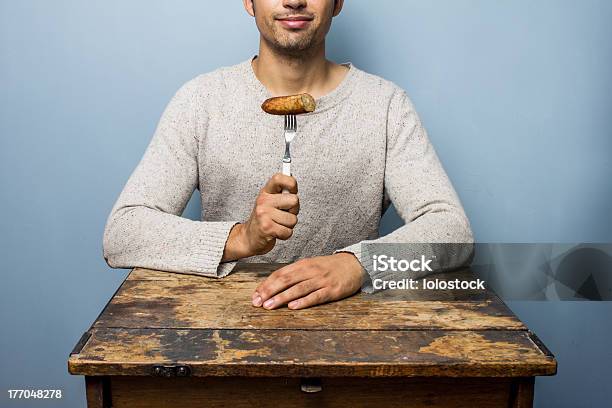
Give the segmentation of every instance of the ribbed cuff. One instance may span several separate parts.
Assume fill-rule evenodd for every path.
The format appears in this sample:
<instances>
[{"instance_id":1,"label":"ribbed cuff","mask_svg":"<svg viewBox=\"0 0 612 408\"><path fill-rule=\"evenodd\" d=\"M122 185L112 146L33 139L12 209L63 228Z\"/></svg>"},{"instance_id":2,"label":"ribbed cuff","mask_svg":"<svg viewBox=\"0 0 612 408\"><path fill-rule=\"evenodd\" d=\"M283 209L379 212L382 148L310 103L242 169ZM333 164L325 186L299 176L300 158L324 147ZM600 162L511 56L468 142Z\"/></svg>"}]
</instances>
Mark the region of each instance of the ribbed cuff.
<instances>
[{"instance_id":1,"label":"ribbed cuff","mask_svg":"<svg viewBox=\"0 0 612 408\"><path fill-rule=\"evenodd\" d=\"M227 276L233 269L236 265L238 261L231 261L227 262L224 262L220 263L217 269L217 276L220 278Z\"/></svg>"},{"instance_id":2,"label":"ribbed cuff","mask_svg":"<svg viewBox=\"0 0 612 408\"><path fill-rule=\"evenodd\" d=\"M220 278L228 275L236 265L237 261L225 262L221 262L226 243L229 236L230 229L239 222L230 221L228 222L202 222L200 234L201 240L198 246L199 249L194 251L191 256L192 263L188 266L193 272L207 276Z\"/></svg>"}]
</instances>

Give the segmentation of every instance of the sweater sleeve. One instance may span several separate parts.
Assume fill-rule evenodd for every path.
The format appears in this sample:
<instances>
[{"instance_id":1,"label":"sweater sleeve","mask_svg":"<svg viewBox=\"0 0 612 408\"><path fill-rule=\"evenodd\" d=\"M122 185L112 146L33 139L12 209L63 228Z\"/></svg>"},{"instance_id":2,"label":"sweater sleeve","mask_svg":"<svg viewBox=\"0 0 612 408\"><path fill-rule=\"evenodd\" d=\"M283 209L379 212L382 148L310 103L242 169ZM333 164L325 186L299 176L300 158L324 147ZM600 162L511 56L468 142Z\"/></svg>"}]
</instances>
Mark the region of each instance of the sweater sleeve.
<instances>
[{"instance_id":1,"label":"sweater sleeve","mask_svg":"<svg viewBox=\"0 0 612 408\"><path fill-rule=\"evenodd\" d=\"M432 272L413 272L407 277L407 272L375 271L372 259L375 249L384 249L386 244L401 244L402 258L418 259L423 255L434 260L431 265L433 273L456 268L468 264L473 256L473 237L470 225L459 199L441 164L416 111L410 99L404 91L398 89L391 99L388 112L387 135L387 146L384 181L385 195L394 205L405 225L386 235L374 240L365 240L336 251L353 253L360 261L367 274L362 290L368 293L374 292L373 279L394 280L408 278L419 278Z\"/></svg>"},{"instance_id":2,"label":"sweater sleeve","mask_svg":"<svg viewBox=\"0 0 612 408\"><path fill-rule=\"evenodd\" d=\"M195 106L197 83L195 79L188 82L177 91L164 111L153 136L141 160L129 178L112 209L105 226L103 237L103 255L108 265L113 268L132 268L136 267L217 277L225 276L233 269L235 262L220 263L229 232L238 221L216 222L194 221L180 217L198 184L198 138L206 118L206 112L199 106Z\"/></svg>"}]
</instances>

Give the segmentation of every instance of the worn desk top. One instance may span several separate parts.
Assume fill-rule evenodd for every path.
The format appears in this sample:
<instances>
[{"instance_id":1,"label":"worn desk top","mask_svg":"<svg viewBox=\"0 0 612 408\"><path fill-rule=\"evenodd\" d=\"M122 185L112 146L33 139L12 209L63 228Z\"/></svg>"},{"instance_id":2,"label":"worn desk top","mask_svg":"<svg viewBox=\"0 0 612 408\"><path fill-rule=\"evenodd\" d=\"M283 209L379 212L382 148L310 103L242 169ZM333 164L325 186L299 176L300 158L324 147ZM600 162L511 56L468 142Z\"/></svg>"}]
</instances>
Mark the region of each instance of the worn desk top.
<instances>
[{"instance_id":1,"label":"worn desk top","mask_svg":"<svg viewBox=\"0 0 612 408\"><path fill-rule=\"evenodd\" d=\"M440 291L433 296L431 291L389 290L369 295L361 293L341 301L298 311L283 308L271 311L251 306L251 295L256 283L280 266L263 264L239 264L231 275L218 279L137 268L132 270L90 329L83 336L69 357L68 366L70 373L80 375L150 375L155 364L189 364L192 376L285 376L289 377L320 376L360 376L383 377L406 376L483 377L524 377L555 374L557 365L554 357L494 293L487 291ZM472 275L469 269L434 276L439 279L464 279Z\"/></svg>"}]
</instances>

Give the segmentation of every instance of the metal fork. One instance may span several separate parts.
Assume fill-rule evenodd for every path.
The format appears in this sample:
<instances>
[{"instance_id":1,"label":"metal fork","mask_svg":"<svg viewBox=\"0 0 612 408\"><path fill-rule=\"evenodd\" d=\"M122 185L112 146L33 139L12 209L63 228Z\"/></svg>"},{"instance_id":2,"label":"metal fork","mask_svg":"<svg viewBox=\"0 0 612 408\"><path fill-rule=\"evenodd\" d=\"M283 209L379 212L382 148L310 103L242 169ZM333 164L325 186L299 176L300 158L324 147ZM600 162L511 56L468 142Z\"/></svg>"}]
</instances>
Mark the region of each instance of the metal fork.
<instances>
[{"instance_id":1,"label":"metal fork","mask_svg":"<svg viewBox=\"0 0 612 408\"><path fill-rule=\"evenodd\" d=\"M291 175L291 161L290 146L291 142L296 135L297 127L296 115L293 114L289 115L284 115L284 129L285 147L285 151L283 161L282 173L286 175ZM286 189L283 189L283 193L290 192Z\"/></svg>"}]
</instances>

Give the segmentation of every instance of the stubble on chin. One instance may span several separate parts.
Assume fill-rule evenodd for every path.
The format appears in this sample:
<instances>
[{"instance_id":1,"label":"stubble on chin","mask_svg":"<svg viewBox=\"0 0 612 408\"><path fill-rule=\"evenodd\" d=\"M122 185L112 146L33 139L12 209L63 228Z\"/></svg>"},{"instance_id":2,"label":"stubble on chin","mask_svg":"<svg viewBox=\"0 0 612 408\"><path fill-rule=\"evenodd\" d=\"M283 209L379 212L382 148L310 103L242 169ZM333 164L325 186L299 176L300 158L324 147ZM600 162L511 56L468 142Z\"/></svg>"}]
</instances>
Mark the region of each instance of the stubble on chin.
<instances>
[{"instance_id":1,"label":"stubble on chin","mask_svg":"<svg viewBox=\"0 0 612 408\"><path fill-rule=\"evenodd\" d=\"M272 38L267 38L268 43L279 53L285 55L296 57L303 56L315 48L316 29L309 29L303 32L294 34L293 35L274 25L275 21L272 21L268 23L269 32Z\"/></svg>"}]
</instances>

